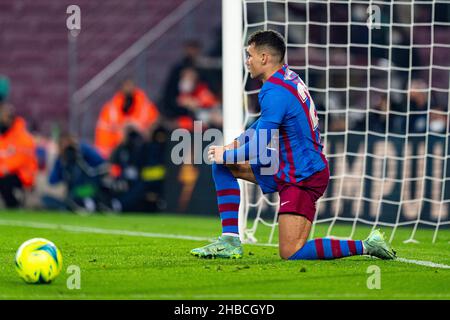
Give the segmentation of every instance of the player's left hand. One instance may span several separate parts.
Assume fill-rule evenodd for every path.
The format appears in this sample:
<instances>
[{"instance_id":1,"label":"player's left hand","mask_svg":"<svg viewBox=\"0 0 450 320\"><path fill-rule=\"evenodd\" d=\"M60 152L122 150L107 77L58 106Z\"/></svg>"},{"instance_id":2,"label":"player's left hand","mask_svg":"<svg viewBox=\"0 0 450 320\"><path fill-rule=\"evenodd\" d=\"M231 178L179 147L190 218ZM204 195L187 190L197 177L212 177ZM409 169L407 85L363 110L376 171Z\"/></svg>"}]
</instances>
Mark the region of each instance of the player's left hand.
<instances>
[{"instance_id":1,"label":"player's left hand","mask_svg":"<svg viewBox=\"0 0 450 320\"><path fill-rule=\"evenodd\" d=\"M223 155L225 151L226 150L224 146L210 146L208 152L208 158L211 162L215 162L217 164L222 164L223 162Z\"/></svg>"}]
</instances>

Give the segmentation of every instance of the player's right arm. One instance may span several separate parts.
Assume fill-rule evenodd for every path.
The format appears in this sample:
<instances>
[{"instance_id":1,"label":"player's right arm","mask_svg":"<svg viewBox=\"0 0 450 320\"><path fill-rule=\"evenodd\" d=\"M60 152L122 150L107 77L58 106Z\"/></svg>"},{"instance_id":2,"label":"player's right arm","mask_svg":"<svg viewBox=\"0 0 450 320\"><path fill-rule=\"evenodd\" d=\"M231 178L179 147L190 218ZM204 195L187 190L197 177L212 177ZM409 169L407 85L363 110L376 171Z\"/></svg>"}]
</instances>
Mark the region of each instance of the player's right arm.
<instances>
[{"instance_id":1,"label":"player's right arm","mask_svg":"<svg viewBox=\"0 0 450 320\"><path fill-rule=\"evenodd\" d=\"M261 116L256 122L239 137L243 140L239 147L229 151L225 151L223 157L223 161L226 162L226 159L231 159L235 162L246 161L267 150L267 145L271 140L276 131L280 126L287 111L288 103L283 91L276 89L272 89L266 93L260 101L261 107ZM266 148L262 150L260 143L260 138L264 138L265 144ZM250 134L245 135L246 131Z\"/></svg>"},{"instance_id":2,"label":"player's right arm","mask_svg":"<svg viewBox=\"0 0 450 320\"><path fill-rule=\"evenodd\" d=\"M225 150L237 149L238 148L246 143L246 136L248 138L247 139L251 139L258 125L259 121L259 119L258 119L238 137L233 140L230 144L226 145L225 146Z\"/></svg>"}]
</instances>

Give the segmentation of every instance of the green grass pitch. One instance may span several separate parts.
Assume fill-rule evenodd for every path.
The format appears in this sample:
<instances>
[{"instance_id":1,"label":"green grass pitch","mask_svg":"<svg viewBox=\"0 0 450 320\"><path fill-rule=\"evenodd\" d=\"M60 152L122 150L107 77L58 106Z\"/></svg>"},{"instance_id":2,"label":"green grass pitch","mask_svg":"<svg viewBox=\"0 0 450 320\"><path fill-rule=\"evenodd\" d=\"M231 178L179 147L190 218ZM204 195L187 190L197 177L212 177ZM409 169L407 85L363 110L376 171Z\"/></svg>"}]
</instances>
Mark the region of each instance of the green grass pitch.
<instances>
[{"instance_id":1,"label":"green grass pitch","mask_svg":"<svg viewBox=\"0 0 450 320\"><path fill-rule=\"evenodd\" d=\"M450 299L450 269L435 268L395 261L384 261L363 256L324 261L283 261L279 258L277 248L268 246L246 245L244 258L239 260L207 260L195 258L189 254L190 249L206 244L205 241L174 237L178 235L206 238L212 238L220 234L220 221L212 217L201 217L169 214L108 216L98 215L84 217L65 213L23 212L0 211L0 299L208 299L298 299ZM61 250L64 261L63 271L53 283L46 285L26 285L18 276L14 268L14 255L21 243L33 237L44 237L54 242ZM440 264L450 265L450 229L440 230L436 244L431 243L433 230L419 230L416 237L420 243L404 243L412 229L398 229L393 244L401 258L429 261ZM66 272L69 265L79 266L81 273L81 288L69 290L66 283L70 275ZM373 264L380 268L381 289L368 289L367 280L373 274L366 272ZM356 238L365 238L371 229L358 225ZM349 226L336 226L336 232L346 234ZM326 226L317 225L315 235L320 236ZM261 230L261 236L267 235L269 230Z\"/></svg>"}]
</instances>

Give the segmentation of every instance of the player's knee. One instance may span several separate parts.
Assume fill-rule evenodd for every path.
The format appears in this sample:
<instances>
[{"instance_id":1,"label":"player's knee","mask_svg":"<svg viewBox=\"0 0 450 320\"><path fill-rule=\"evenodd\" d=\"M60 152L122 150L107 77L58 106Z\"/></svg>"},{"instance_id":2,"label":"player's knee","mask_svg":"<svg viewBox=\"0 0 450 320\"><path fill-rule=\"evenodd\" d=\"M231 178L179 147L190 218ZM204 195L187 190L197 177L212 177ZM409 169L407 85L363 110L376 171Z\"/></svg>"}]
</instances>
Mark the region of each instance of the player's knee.
<instances>
[{"instance_id":1,"label":"player's knee","mask_svg":"<svg viewBox=\"0 0 450 320\"><path fill-rule=\"evenodd\" d=\"M279 246L279 254L282 259L287 260L304 246L304 241L300 241L299 243L293 244L284 244Z\"/></svg>"},{"instance_id":2,"label":"player's knee","mask_svg":"<svg viewBox=\"0 0 450 320\"><path fill-rule=\"evenodd\" d=\"M279 254L282 259L284 260L288 260L296 251L294 246L284 245L286 246L280 246L279 250Z\"/></svg>"}]
</instances>

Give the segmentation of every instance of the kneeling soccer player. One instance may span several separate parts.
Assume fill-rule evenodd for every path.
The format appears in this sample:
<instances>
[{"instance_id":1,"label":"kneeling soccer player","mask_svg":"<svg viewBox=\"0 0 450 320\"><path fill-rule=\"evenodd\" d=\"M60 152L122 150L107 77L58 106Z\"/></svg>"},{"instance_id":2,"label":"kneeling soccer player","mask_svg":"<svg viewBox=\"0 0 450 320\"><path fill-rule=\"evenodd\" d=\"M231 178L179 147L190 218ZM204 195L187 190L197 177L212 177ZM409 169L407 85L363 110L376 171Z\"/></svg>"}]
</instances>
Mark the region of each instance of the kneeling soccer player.
<instances>
[{"instance_id":1,"label":"kneeling soccer player","mask_svg":"<svg viewBox=\"0 0 450 320\"><path fill-rule=\"evenodd\" d=\"M238 213L240 201L240 192L237 177L258 184L264 193L279 192L280 199L279 220L279 251L281 258L291 260L310 259L333 259L355 255L362 255L366 254L383 259L392 259L396 257L395 253L385 241L383 235L377 230L373 231L366 240L337 240L326 238L307 240L315 214L317 201L325 192L329 179L328 163L323 152L315 106L303 81L284 62L286 46L284 39L278 32L270 31L257 31L249 37L246 64L251 77L262 81L263 85L259 94L259 101L261 108L261 116L249 129L228 146L212 146L209 150L209 157L213 162L212 168L222 226L222 234L216 242L192 250L191 254L199 257L242 258L243 251L239 236L238 223ZM264 167L258 159L263 151L260 145L267 146L266 142L276 138L276 132L279 133L279 152L277 157L278 167L273 174L263 174Z\"/></svg>"}]
</instances>

